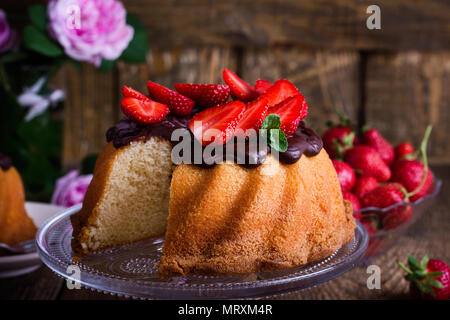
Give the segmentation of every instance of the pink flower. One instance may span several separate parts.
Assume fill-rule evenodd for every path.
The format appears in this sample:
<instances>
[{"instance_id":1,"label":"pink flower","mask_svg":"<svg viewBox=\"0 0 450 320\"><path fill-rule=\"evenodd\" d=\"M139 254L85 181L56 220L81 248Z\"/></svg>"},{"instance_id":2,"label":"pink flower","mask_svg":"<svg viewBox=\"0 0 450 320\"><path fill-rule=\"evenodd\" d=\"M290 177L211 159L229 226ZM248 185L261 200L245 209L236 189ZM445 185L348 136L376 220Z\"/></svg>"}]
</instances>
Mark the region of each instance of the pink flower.
<instances>
[{"instance_id":1,"label":"pink flower","mask_svg":"<svg viewBox=\"0 0 450 320\"><path fill-rule=\"evenodd\" d=\"M78 170L72 170L64 176L58 179L56 183L55 189L52 198L51 203L57 205L68 207L81 203L83 200L87 189L92 179L92 175L84 175L80 176Z\"/></svg>"},{"instance_id":2,"label":"pink flower","mask_svg":"<svg viewBox=\"0 0 450 320\"><path fill-rule=\"evenodd\" d=\"M128 46L134 35L134 29L130 26L126 24L126 11L122 3L116 0L51 0L48 5L49 27L50 34L59 42L64 49L66 54L72 58L79 61L87 61L97 66L101 65L101 59L112 60L117 59Z\"/></svg>"},{"instance_id":3,"label":"pink flower","mask_svg":"<svg viewBox=\"0 0 450 320\"><path fill-rule=\"evenodd\" d=\"M7 51L13 48L16 42L17 38L16 32L10 28L4 11L0 9L0 53Z\"/></svg>"}]
</instances>

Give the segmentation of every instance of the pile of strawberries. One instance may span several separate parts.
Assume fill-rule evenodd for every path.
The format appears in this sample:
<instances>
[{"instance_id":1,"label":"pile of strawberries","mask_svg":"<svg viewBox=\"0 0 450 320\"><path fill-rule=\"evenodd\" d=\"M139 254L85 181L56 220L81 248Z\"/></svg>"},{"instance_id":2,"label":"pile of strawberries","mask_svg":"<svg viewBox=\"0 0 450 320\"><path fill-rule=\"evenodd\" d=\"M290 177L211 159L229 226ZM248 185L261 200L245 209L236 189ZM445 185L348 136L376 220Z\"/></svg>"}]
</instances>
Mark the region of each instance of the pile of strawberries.
<instances>
[{"instance_id":1,"label":"pile of strawberries","mask_svg":"<svg viewBox=\"0 0 450 320\"><path fill-rule=\"evenodd\" d=\"M376 129L365 129L360 137L357 137L348 124L334 126L327 130L322 137L325 148L329 154L338 175L344 198L352 203L355 218L363 223L370 234L374 233L379 229L393 229L409 220L413 208L409 205L399 205L388 211L372 210L364 210L362 214L358 210L369 207L382 208L390 207L400 202L414 202L430 192L433 184L433 175L427 164L426 151L427 140L431 131L431 126L427 129L419 150L415 150L413 146L407 142L401 143L394 148Z\"/></svg>"},{"instance_id":2,"label":"pile of strawberries","mask_svg":"<svg viewBox=\"0 0 450 320\"><path fill-rule=\"evenodd\" d=\"M121 103L122 112L131 120L141 124L157 123L161 121L170 113L181 116L187 116L193 113L193 110L201 110L193 116L188 125L195 137L205 145L212 143L219 144L224 144L232 137L237 129L242 129L244 132L249 129L259 130L267 114L277 114L281 120L281 130L287 135L292 134L297 128L300 121L307 116L307 105L304 98L294 85L286 79L278 80L273 84L266 80L257 80L254 87L226 68L223 72L223 78L226 84L204 84L178 83L174 85L175 91L148 80L147 86L149 93L148 97L134 89L124 86L122 92L124 97Z\"/></svg>"}]
</instances>

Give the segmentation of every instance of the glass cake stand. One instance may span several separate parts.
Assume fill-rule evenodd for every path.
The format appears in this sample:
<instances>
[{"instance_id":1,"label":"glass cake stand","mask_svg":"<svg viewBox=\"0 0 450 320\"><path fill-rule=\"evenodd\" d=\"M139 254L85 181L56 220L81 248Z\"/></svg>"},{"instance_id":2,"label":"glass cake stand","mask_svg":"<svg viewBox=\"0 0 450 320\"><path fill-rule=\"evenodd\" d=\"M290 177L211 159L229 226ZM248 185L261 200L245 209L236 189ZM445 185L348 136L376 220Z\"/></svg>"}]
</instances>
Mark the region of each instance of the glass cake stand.
<instances>
[{"instance_id":1,"label":"glass cake stand","mask_svg":"<svg viewBox=\"0 0 450 320\"><path fill-rule=\"evenodd\" d=\"M160 257L164 238L156 238L107 250L78 259L72 260L77 255L71 250L72 227L69 216L80 210L81 205L77 205L46 221L37 234L37 242L38 252L43 262L58 275L66 278L75 277L73 265L79 266L79 281L82 286L110 294L141 299L208 299L253 298L266 297L283 294L311 287L337 277L357 265L366 250L369 238L366 230L358 222L355 232L355 236L352 241L338 250L329 257L321 261L303 266L271 272L226 276L199 276L177 277L166 279L159 278L156 265Z\"/></svg>"}]
</instances>

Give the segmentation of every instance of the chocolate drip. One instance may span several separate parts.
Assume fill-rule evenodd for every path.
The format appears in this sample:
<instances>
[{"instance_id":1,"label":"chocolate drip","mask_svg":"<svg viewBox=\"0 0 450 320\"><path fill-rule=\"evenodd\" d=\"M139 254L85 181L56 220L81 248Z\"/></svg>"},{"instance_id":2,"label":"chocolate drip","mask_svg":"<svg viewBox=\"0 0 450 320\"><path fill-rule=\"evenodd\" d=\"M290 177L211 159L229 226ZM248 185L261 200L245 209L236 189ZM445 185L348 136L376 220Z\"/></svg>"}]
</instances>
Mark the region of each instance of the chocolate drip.
<instances>
[{"instance_id":1,"label":"chocolate drip","mask_svg":"<svg viewBox=\"0 0 450 320\"><path fill-rule=\"evenodd\" d=\"M12 165L12 163L11 158L1 153L0 154L0 168L5 171L9 169Z\"/></svg>"},{"instance_id":2,"label":"chocolate drip","mask_svg":"<svg viewBox=\"0 0 450 320\"><path fill-rule=\"evenodd\" d=\"M188 128L188 123L192 116L181 117L169 115L160 123L148 125L141 125L133 122L126 118L123 119L107 131L106 136L108 142L112 142L117 149L130 143L130 142L142 139L146 140L153 136L158 136L171 142L173 147L179 141L171 141L172 133L177 129L185 129L186 133L191 135L191 151L196 147L204 149L194 137ZM295 133L287 137L288 144L288 148L286 152L279 153L279 159L282 163L289 164L297 162L304 153L307 157L316 155L321 151L323 144L321 139L314 130L307 127L304 122L300 122L299 126ZM231 145L232 140L223 146L223 156L212 153L212 156L202 158L200 163L194 163L194 152L191 152L192 156L192 163L201 167L211 167L218 163L225 157L227 148L234 148L233 157L226 160L231 160L247 168L253 168L262 164L270 151L269 147L265 148L259 145L255 148L250 148L248 142L245 143L245 150L243 153L237 152L237 140L235 137L234 146Z\"/></svg>"}]
</instances>

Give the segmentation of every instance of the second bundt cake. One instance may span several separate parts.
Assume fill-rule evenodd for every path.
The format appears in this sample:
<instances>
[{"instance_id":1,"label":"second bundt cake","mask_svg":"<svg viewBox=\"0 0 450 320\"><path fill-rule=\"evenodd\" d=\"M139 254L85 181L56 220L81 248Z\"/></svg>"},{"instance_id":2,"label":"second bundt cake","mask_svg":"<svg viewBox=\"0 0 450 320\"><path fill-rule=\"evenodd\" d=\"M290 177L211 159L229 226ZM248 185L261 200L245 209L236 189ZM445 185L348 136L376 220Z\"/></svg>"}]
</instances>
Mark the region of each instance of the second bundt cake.
<instances>
[{"instance_id":1,"label":"second bundt cake","mask_svg":"<svg viewBox=\"0 0 450 320\"><path fill-rule=\"evenodd\" d=\"M16 169L12 166L10 158L4 155L0 154L0 242L11 245L20 242L33 239L37 230L37 229L32 220L27 214L25 207L25 200L24 189L21 178Z\"/></svg>"}]
</instances>

